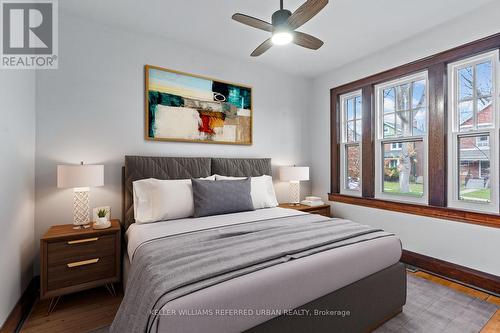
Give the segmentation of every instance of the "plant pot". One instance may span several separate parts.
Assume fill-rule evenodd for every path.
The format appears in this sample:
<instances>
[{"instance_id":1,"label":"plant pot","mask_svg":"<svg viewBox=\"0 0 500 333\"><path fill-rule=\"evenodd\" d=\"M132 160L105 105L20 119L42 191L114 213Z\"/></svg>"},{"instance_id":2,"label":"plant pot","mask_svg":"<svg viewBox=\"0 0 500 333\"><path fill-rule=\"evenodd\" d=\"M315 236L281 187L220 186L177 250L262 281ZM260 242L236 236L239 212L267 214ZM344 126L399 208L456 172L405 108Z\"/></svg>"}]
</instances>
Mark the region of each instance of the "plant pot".
<instances>
[{"instance_id":1,"label":"plant pot","mask_svg":"<svg viewBox=\"0 0 500 333\"><path fill-rule=\"evenodd\" d=\"M105 217L101 218L98 218L96 222L93 224L93 228L96 229L105 229L110 227L111 225L110 221Z\"/></svg>"}]
</instances>

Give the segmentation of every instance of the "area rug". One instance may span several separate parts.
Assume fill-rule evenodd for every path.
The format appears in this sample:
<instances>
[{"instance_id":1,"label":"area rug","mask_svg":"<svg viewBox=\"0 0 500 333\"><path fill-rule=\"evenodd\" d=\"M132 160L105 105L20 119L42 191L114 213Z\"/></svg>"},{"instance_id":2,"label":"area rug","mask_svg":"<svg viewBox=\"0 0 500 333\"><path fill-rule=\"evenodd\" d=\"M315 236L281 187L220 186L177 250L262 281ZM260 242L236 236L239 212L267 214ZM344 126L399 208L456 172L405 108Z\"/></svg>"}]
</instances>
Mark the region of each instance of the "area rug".
<instances>
[{"instance_id":1,"label":"area rug","mask_svg":"<svg viewBox=\"0 0 500 333\"><path fill-rule=\"evenodd\" d=\"M407 302L402 312L379 328L375 332L379 333L412 332L418 332L435 333L439 332L454 333L476 333L481 331L491 317L499 309L496 305L421 278L408 274Z\"/></svg>"},{"instance_id":2,"label":"area rug","mask_svg":"<svg viewBox=\"0 0 500 333\"><path fill-rule=\"evenodd\" d=\"M479 333L498 308L496 305L484 301L446 287L412 275L408 274L407 302L402 312L379 328L374 332L379 333L399 333L403 332L422 333L436 333L440 332L453 333ZM107 333L110 329L107 327L92 331L92 333Z\"/></svg>"}]
</instances>

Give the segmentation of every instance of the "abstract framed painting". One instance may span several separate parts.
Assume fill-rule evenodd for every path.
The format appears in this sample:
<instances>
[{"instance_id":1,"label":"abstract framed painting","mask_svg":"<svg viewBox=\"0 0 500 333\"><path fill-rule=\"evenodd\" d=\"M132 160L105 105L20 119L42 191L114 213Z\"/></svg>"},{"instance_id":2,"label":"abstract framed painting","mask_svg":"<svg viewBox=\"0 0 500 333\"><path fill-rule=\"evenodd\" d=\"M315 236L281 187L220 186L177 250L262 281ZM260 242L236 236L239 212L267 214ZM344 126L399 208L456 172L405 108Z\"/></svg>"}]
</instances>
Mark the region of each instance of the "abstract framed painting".
<instances>
[{"instance_id":1,"label":"abstract framed painting","mask_svg":"<svg viewBox=\"0 0 500 333\"><path fill-rule=\"evenodd\" d=\"M236 84L201 76L184 73L155 66L145 65L145 111L146 125L145 134L146 140L191 142L248 145L252 144L253 113L252 108L252 88L241 84Z\"/></svg>"}]
</instances>

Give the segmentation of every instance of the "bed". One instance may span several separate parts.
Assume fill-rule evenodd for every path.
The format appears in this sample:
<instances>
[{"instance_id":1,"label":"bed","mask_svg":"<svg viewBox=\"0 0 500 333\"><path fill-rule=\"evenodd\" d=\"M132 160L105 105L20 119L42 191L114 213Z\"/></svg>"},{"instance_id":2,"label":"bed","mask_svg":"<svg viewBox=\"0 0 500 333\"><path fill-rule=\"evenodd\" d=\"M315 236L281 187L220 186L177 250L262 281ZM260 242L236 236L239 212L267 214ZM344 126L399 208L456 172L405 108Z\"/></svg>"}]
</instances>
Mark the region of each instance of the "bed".
<instances>
[{"instance_id":1,"label":"bed","mask_svg":"<svg viewBox=\"0 0 500 333\"><path fill-rule=\"evenodd\" d=\"M282 332L364 332L372 330L400 312L406 301L406 277L404 265L399 262L401 254L401 243L397 237L375 230L370 233L357 236L349 243L320 251L225 279L203 288L197 288L161 303L160 311L148 314L153 318L147 330L153 332ZM132 287L127 284L132 265L140 265L143 257L136 258L136 254L141 248L157 241L200 232L208 232L245 227L286 221L289 225L308 219L315 223L352 226L352 222L343 220L332 220L328 218L277 207L239 213L143 224L134 224L132 189L132 181L149 178L170 179L202 178L215 174L238 177L250 177L271 174L271 159L242 159L128 156L125 158L124 179L124 226L127 230L124 260L124 286L126 294L133 293L140 296L136 282ZM116 316L122 325L129 325L130 316Z\"/></svg>"}]
</instances>

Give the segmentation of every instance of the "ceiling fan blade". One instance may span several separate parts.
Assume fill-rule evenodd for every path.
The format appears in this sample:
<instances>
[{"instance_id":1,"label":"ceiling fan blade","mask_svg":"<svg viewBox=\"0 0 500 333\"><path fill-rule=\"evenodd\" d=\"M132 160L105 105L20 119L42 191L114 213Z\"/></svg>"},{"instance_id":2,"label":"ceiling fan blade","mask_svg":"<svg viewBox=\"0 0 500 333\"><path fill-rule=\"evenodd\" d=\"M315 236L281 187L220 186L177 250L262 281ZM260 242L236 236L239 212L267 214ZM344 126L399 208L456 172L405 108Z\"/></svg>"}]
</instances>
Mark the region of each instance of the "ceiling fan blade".
<instances>
[{"instance_id":1,"label":"ceiling fan blade","mask_svg":"<svg viewBox=\"0 0 500 333\"><path fill-rule=\"evenodd\" d=\"M319 49L324 43L319 39L313 36L301 32L295 31L294 33L294 37L293 42L297 45L307 48L315 50Z\"/></svg>"},{"instance_id":2,"label":"ceiling fan blade","mask_svg":"<svg viewBox=\"0 0 500 333\"><path fill-rule=\"evenodd\" d=\"M271 38L269 38L266 40L255 49L251 54L252 57L256 57L259 56L271 48L273 44L272 43Z\"/></svg>"},{"instance_id":3,"label":"ceiling fan blade","mask_svg":"<svg viewBox=\"0 0 500 333\"><path fill-rule=\"evenodd\" d=\"M288 19L288 23L291 29L294 30L306 23L308 21L317 14L328 4L328 0L307 0L304 4L299 7Z\"/></svg>"},{"instance_id":4,"label":"ceiling fan blade","mask_svg":"<svg viewBox=\"0 0 500 333\"><path fill-rule=\"evenodd\" d=\"M246 25L259 29L270 32L274 31L273 30L273 26L269 23L264 21L244 14L238 13L237 13L232 16L232 19Z\"/></svg>"}]
</instances>

